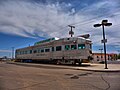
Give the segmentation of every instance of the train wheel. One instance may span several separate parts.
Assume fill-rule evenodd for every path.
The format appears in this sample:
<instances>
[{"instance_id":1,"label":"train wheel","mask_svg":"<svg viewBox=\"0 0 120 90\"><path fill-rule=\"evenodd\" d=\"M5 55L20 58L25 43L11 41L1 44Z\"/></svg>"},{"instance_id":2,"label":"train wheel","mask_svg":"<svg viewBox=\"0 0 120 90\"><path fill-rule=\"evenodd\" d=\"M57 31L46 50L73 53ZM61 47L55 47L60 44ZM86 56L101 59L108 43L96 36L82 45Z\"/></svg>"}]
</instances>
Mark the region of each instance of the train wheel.
<instances>
[{"instance_id":1,"label":"train wheel","mask_svg":"<svg viewBox=\"0 0 120 90\"><path fill-rule=\"evenodd\" d=\"M77 60L74 60L73 65L76 65Z\"/></svg>"},{"instance_id":2,"label":"train wheel","mask_svg":"<svg viewBox=\"0 0 120 90\"><path fill-rule=\"evenodd\" d=\"M81 66L81 64L83 63L79 62L79 66Z\"/></svg>"},{"instance_id":3,"label":"train wheel","mask_svg":"<svg viewBox=\"0 0 120 90\"><path fill-rule=\"evenodd\" d=\"M82 59L80 59L79 62L79 67L82 63Z\"/></svg>"}]
</instances>

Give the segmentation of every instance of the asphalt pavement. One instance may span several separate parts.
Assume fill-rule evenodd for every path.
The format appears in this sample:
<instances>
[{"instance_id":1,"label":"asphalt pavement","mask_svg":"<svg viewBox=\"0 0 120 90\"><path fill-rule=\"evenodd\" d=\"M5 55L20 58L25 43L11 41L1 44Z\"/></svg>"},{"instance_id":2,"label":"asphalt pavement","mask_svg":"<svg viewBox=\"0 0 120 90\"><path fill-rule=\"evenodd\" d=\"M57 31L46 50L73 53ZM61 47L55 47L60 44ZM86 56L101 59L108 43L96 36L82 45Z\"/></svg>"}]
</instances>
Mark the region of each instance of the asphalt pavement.
<instances>
[{"instance_id":1,"label":"asphalt pavement","mask_svg":"<svg viewBox=\"0 0 120 90\"><path fill-rule=\"evenodd\" d=\"M79 67L78 66L74 66L56 65L39 64L25 63L20 63L8 64L4 62L3 62L1 63L0 64L0 90L120 90L120 84L119 86L120 80L120 72L96 72L80 70L77 68L86 67L95 67L97 66L85 65L85 64ZM78 69L75 69L76 68Z\"/></svg>"}]
</instances>

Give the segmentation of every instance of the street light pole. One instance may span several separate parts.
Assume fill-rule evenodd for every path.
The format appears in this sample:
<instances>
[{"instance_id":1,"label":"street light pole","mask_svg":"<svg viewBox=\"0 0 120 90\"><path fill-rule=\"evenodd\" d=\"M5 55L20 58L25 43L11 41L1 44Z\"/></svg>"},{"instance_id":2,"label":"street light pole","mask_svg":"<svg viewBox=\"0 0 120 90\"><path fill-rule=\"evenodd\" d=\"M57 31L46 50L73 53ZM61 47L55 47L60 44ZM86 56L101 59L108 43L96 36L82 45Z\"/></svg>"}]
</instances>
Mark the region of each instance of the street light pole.
<instances>
[{"instance_id":1,"label":"street light pole","mask_svg":"<svg viewBox=\"0 0 120 90\"><path fill-rule=\"evenodd\" d=\"M107 66L106 53L106 44L105 43L107 43L107 39L105 39L105 35L104 26L111 26L112 24L113 23L108 23L108 20L102 20L102 23L100 24L94 24L94 27L98 27L102 26L103 32L103 40L101 40L103 44L104 43L104 52L105 64L105 69L108 69Z\"/></svg>"},{"instance_id":2,"label":"street light pole","mask_svg":"<svg viewBox=\"0 0 120 90\"><path fill-rule=\"evenodd\" d=\"M105 69L108 69L107 66L106 53L106 43L107 42L103 41L104 45L104 51L105 63ZM105 37L104 24L102 25L103 31L103 40L106 40Z\"/></svg>"}]
</instances>

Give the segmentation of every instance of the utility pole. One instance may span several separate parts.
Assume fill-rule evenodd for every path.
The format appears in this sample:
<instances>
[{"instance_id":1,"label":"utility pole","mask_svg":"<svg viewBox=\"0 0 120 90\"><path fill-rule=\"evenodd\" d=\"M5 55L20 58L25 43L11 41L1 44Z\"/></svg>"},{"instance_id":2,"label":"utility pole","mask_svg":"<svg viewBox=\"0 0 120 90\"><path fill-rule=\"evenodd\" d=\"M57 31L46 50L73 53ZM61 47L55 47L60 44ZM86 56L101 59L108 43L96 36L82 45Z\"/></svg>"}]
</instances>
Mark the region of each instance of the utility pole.
<instances>
[{"instance_id":1,"label":"utility pole","mask_svg":"<svg viewBox=\"0 0 120 90\"><path fill-rule=\"evenodd\" d=\"M14 47L12 47L12 59L14 59Z\"/></svg>"},{"instance_id":2,"label":"utility pole","mask_svg":"<svg viewBox=\"0 0 120 90\"><path fill-rule=\"evenodd\" d=\"M71 32L70 30L69 33L71 36L72 37L74 33L72 29L76 27L75 26L69 25L67 25L71 28Z\"/></svg>"}]
</instances>

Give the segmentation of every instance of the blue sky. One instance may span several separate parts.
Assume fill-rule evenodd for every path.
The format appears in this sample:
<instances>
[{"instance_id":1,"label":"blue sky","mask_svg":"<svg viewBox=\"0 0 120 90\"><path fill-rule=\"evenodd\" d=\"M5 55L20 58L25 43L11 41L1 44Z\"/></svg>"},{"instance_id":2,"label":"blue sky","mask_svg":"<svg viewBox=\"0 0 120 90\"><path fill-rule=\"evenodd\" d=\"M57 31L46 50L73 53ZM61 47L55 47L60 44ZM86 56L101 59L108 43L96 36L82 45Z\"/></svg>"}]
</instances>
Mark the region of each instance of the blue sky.
<instances>
[{"instance_id":1,"label":"blue sky","mask_svg":"<svg viewBox=\"0 0 120 90\"><path fill-rule=\"evenodd\" d=\"M93 52L101 52L98 50L104 46L101 42L102 38L102 29L101 27L97 28L94 28L93 25L97 23L102 23L100 22L104 19L108 19L113 25L109 27L105 27L105 31L107 40L107 52L110 53L118 53L117 50L120 50L120 0L0 0L0 57L6 56L11 57L11 51L12 47L15 47L15 49L32 45L37 41L45 39L52 37L59 37L57 38L69 37L68 33L70 29L67 25L74 25L75 27L74 32L74 36L76 36L89 33L91 35L90 39L92 40L93 44Z\"/></svg>"}]
</instances>

